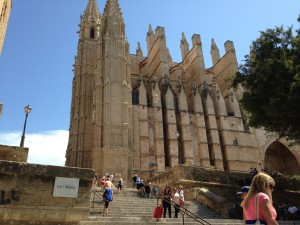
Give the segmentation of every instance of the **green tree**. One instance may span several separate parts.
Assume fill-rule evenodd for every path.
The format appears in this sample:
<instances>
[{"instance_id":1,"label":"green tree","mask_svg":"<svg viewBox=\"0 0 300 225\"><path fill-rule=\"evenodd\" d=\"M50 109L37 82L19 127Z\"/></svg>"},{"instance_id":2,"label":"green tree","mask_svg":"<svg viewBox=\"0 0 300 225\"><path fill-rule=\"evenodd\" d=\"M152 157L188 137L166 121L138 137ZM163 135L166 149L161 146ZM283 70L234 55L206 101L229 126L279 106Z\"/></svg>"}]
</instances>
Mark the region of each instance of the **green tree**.
<instances>
[{"instance_id":1,"label":"green tree","mask_svg":"<svg viewBox=\"0 0 300 225\"><path fill-rule=\"evenodd\" d=\"M273 133L277 133L280 137L284 137L290 140L300 141L300 30L297 30L294 37L292 27L285 29L281 26L274 29L268 29L264 32L260 32L260 37L253 41L250 55L245 56L245 63L239 67L239 71L233 81L233 87L241 83L245 90L241 102L242 106L248 113L248 122L250 126L257 128L263 128L267 131ZM297 21L300 22L300 15Z\"/></svg>"}]
</instances>

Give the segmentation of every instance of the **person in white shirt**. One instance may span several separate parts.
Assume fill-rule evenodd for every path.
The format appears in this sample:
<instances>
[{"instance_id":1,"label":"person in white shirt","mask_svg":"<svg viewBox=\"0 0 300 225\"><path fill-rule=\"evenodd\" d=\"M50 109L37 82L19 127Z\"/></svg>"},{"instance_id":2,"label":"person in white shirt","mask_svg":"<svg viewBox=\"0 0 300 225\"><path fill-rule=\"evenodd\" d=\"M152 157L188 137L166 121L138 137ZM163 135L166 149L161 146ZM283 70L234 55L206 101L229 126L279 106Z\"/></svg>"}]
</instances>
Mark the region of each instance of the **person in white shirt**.
<instances>
[{"instance_id":1,"label":"person in white shirt","mask_svg":"<svg viewBox=\"0 0 300 225\"><path fill-rule=\"evenodd\" d=\"M179 197L179 203L180 207L183 207L184 205L184 200L185 202L184 197L184 190L183 186L179 185L179 191L178 189Z\"/></svg>"},{"instance_id":2,"label":"person in white shirt","mask_svg":"<svg viewBox=\"0 0 300 225\"><path fill-rule=\"evenodd\" d=\"M180 210L179 201L180 197L178 192L176 188L174 186L172 196L172 201L176 204L174 205L175 213L174 218L178 218L178 213Z\"/></svg>"},{"instance_id":3,"label":"person in white shirt","mask_svg":"<svg viewBox=\"0 0 300 225\"><path fill-rule=\"evenodd\" d=\"M109 177L109 179L113 184L114 182L114 175L112 173Z\"/></svg>"}]
</instances>

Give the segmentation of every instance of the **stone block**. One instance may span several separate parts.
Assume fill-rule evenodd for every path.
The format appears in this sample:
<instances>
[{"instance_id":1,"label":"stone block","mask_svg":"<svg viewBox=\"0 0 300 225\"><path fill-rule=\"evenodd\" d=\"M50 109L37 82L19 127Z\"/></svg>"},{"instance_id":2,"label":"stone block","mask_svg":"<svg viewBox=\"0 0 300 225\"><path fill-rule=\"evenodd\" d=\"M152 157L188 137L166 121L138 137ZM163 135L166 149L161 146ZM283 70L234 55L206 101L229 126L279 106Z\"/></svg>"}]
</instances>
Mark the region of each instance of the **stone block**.
<instances>
[{"instance_id":1,"label":"stone block","mask_svg":"<svg viewBox=\"0 0 300 225\"><path fill-rule=\"evenodd\" d=\"M0 160L12 161L21 162L27 162L28 154L29 149L28 148L13 146L0 145Z\"/></svg>"}]
</instances>

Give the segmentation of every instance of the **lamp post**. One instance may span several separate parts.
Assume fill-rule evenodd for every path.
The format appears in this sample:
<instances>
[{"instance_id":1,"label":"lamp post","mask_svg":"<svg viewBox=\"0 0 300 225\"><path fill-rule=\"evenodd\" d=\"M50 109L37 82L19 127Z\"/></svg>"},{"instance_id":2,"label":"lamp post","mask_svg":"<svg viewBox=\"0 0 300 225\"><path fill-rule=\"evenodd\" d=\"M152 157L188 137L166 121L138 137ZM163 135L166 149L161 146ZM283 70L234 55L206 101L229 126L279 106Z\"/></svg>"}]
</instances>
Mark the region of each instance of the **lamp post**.
<instances>
[{"instance_id":1,"label":"lamp post","mask_svg":"<svg viewBox=\"0 0 300 225\"><path fill-rule=\"evenodd\" d=\"M31 109L30 105L26 105L28 106L24 107L25 115L26 113L25 117L25 120L24 125L23 132L20 144L20 147L24 147L25 133L25 132L27 121L28 114L31 112L32 108Z\"/></svg>"}]
</instances>

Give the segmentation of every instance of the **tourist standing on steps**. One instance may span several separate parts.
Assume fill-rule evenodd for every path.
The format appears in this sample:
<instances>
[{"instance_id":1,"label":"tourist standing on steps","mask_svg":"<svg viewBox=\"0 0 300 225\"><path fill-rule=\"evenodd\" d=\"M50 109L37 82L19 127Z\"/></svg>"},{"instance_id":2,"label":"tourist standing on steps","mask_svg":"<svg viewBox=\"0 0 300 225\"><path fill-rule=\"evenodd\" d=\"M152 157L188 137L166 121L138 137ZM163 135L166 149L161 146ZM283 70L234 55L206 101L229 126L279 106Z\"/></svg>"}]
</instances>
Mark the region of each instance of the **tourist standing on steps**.
<instances>
[{"instance_id":1,"label":"tourist standing on steps","mask_svg":"<svg viewBox=\"0 0 300 225\"><path fill-rule=\"evenodd\" d=\"M178 214L180 210L179 199L180 197L178 192L176 188L174 186L172 196L172 201L176 204L174 205L175 213L174 218L178 218Z\"/></svg>"},{"instance_id":2,"label":"tourist standing on steps","mask_svg":"<svg viewBox=\"0 0 300 225\"><path fill-rule=\"evenodd\" d=\"M146 198L150 199L148 198L150 198L151 190L151 182L149 182L145 185L144 189L145 189Z\"/></svg>"},{"instance_id":3,"label":"tourist standing on steps","mask_svg":"<svg viewBox=\"0 0 300 225\"><path fill-rule=\"evenodd\" d=\"M98 185L98 174L96 173L95 172L92 185L95 187L99 186Z\"/></svg>"},{"instance_id":4,"label":"tourist standing on steps","mask_svg":"<svg viewBox=\"0 0 300 225\"><path fill-rule=\"evenodd\" d=\"M107 181L106 182L104 186L103 198L104 204L103 216L106 215L108 215L108 211L109 201L110 203L113 199L113 195L112 184L109 180Z\"/></svg>"},{"instance_id":5,"label":"tourist standing on steps","mask_svg":"<svg viewBox=\"0 0 300 225\"><path fill-rule=\"evenodd\" d=\"M179 185L179 191L178 189L179 197L179 203L180 207L184 207L185 202L184 195L184 190L183 186Z\"/></svg>"},{"instance_id":6,"label":"tourist standing on steps","mask_svg":"<svg viewBox=\"0 0 300 225\"><path fill-rule=\"evenodd\" d=\"M172 195L171 190L169 186L167 186L164 191L163 194L162 199L162 203L164 210L164 218L166 218L166 213L168 209L169 218L171 218L171 205Z\"/></svg>"},{"instance_id":7,"label":"tourist standing on steps","mask_svg":"<svg viewBox=\"0 0 300 225\"><path fill-rule=\"evenodd\" d=\"M152 189L152 193L155 198L157 198L158 194L158 189L157 185L154 185Z\"/></svg>"},{"instance_id":8,"label":"tourist standing on steps","mask_svg":"<svg viewBox=\"0 0 300 225\"><path fill-rule=\"evenodd\" d=\"M118 186L117 187L119 193L122 189L123 185L123 180L121 177L118 182Z\"/></svg>"},{"instance_id":9,"label":"tourist standing on steps","mask_svg":"<svg viewBox=\"0 0 300 225\"><path fill-rule=\"evenodd\" d=\"M113 184L114 182L114 175L112 173L109 177L109 179Z\"/></svg>"},{"instance_id":10,"label":"tourist standing on steps","mask_svg":"<svg viewBox=\"0 0 300 225\"><path fill-rule=\"evenodd\" d=\"M107 178L104 185L104 188L107 187L112 189L114 185L113 184L109 179L110 178Z\"/></svg>"},{"instance_id":11,"label":"tourist standing on steps","mask_svg":"<svg viewBox=\"0 0 300 225\"><path fill-rule=\"evenodd\" d=\"M133 174L135 175L132 177L133 184L133 188L136 188L136 181L138 177L137 174Z\"/></svg>"},{"instance_id":12,"label":"tourist standing on steps","mask_svg":"<svg viewBox=\"0 0 300 225\"><path fill-rule=\"evenodd\" d=\"M246 224L255 224L257 217L260 221L260 224L269 225L278 225L276 220L277 214L272 202L272 192L274 189L275 183L274 179L270 176L264 173L259 173L253 177L249 192L241 204L243 208L244 219Z\"/></svg>"},{"instance_id":13,"label":"tourist standing on steps","mask_svg":"<svg viewBox=\"0 0 300 225\"><path fill-rule=\"evenodd\" d=\"M106 177L104 176L101 178L100 185L102 191L104 188L104 186L106 182Z\"/></svg>"},{"instance_id":14,"label":"tourist standing on steps","mask_svg":"<svg viewBox=\"0 0 300 225\"><path fill-rule=\"evenodd\" d=\"M237 203L239 204L234 204L234 212L235 218L239 219L243 219L243 209L241 205L241 202ZM240 191L235 194L239 196L240 196L242 202L244 200L247 195L248 191L250 190L250 186L243 186L240 190Z\"/></svg>"}]
</instances>

